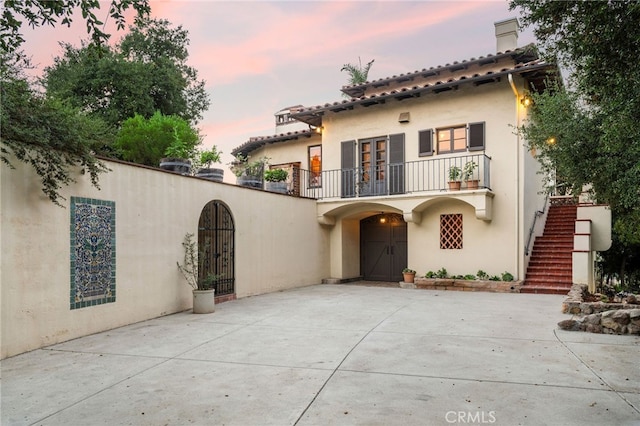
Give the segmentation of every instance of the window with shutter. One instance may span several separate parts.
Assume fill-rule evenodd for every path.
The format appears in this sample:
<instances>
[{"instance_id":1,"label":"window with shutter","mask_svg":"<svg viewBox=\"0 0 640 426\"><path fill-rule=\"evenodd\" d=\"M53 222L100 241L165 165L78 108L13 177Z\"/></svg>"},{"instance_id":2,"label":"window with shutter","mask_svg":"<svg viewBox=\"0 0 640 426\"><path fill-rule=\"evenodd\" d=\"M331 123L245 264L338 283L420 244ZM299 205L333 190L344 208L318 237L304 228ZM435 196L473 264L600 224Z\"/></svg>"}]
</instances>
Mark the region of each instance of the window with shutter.
<instances>
[{"instance_id":1,"label":"window with shutter","mask_svg":"<svg viewBox=\"0 0 640 426\"><path fill-rule=\"evenodd\" d=\"M478 122L469 124L468 141L468 147L469 151L485 150L485 122Z\"/></svg>"},{"instance_id":2,"label":"window with shutter","mask_svg":"<svg viewBox=\"0 0 640 426\"><path fill-rule=\"evenodd\" d=\"M432 141L433 137L432 138L433 133L432 129L425 130L419 131L419 156L429 156L433 155L433 145Z\"/></svg>"}]
</instances>

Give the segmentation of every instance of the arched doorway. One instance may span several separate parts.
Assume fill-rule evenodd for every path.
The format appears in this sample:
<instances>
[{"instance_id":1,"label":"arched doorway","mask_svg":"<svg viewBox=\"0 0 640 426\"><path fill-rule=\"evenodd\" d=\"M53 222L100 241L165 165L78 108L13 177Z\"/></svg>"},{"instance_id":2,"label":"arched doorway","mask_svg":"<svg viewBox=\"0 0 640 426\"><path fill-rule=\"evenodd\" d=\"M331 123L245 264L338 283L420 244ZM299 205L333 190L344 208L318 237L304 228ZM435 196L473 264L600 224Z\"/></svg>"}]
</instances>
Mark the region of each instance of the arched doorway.
<instances>
[{"instance_id":1,"label":"arched doorway","mask_svg":"<svg viewBox=\"0 0 640 426\"><path fill-rule=\"evenodd\" d=\"M198 226L198 248L202 258L199 270L200 278L213 274L221 276L216 285L215 290L216 297L235 294L235 230L233 218L227 206L219 200L213 200L206 204L201 213Z\"/></svg>"},{"instance_id":2,"label":"arched doorway","mask_svg":"<svg viewBox=\"0 0 640 426\"><path fill-rule=\"evenodd\" d=\"M365 280L380 281L402 281L402 269L407 266L407 225L401 214L392 213L383 213L366 218L360 221L361 274Z\"/></svg>"}]
</instances>

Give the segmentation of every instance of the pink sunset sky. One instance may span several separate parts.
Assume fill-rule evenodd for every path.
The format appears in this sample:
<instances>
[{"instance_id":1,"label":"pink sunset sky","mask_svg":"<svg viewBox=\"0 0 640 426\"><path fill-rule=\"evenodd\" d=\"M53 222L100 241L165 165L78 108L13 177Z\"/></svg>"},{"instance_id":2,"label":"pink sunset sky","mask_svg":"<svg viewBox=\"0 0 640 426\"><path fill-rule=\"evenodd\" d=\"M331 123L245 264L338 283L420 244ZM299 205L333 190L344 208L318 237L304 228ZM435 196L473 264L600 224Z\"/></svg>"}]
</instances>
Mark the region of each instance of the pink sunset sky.
<instances>
[{"instance_id":1,"label":"pink sunset sky","mask_svg":"<svg viewBox=\"0 0 640 426\"><path fill-rule=\"evenodd\" d=\"M496 53L494 22L518 16L516 12L508 11L508 1L276 1L151 0L152 17L168 19L174 26L180 25L189 32L189 64L197 69L199 78L204 79L211 98L211 106L198 126L204 136L203 147L215 145L223 152L223 164L232 161L231 150L247 141L252 136L266 136L275 134L275 112L293 105L312 106L342 100L340 88L348 82L348 73L339 71L345 63L357 64L360 57L363 64L375 59L369 74L369 81L475 57ZM53 58L61 54L58 40L78 45L87 38L84 24L78 15L70 27L22 29L27 39L24 49L40 70L53 63ZM519 46L535 42L530 28L519 35ZM99 18L106 16L108 4L105 0L103 8L96 13ZM110 30L114 42L122 37L112 25Z\"/></svg>"}]
</instances>

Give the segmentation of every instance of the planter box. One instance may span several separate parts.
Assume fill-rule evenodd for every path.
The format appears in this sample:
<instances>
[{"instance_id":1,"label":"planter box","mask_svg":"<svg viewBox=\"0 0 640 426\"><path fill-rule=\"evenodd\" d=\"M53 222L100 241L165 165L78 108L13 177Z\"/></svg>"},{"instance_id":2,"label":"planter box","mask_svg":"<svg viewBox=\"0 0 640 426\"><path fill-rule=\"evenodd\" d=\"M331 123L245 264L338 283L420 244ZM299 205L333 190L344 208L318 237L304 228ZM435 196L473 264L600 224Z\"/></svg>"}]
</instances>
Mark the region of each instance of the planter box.
<instances>
[{"instance_id":1,"label":"planter box","mask_svg":"<svg viewBox=\"0 0 640 426\"><path fill-rule=\"evenodd\" d=\"M467 280L463 280L448 278L443 279L437 278L425 278L415 277L415 284L416 288L421 289L443 290L450 291L474 291L497 292L504 292L519 293L523 281L515 281L509 282L501 281Z\"/></svg>"}]
</instances>

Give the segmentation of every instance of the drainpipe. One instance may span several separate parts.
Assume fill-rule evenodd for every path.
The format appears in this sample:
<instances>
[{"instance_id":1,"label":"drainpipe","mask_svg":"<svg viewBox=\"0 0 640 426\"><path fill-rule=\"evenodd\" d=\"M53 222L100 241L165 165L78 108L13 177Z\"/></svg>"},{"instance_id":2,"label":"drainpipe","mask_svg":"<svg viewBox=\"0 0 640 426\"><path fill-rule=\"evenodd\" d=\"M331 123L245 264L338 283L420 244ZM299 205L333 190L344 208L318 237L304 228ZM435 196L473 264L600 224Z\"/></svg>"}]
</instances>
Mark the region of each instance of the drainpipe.
<instances>
[{"instance_id":1,"label":"drainpipe","mask_svg":"<svg viewBox=\"0 0 640 426\"><path fill-rule=\"evenodd\" d=\"M520 220L520 200L521 196L519 184L520 180L520 157L519 153L520 149L520 137L518 132L516 132L515 168L516 175L515 182L515 191L516 201L514 210L515 214L515 227L514 225L516 242L515 259L515 273L519 280L524 280L524 271L520 271L521 261ZM519 128L520 124L520 111L519 104L520 96L514 83L512 74L508 72L508 80L515 96L516 118L516 127Z\"/></svg>"}]
</instances>

